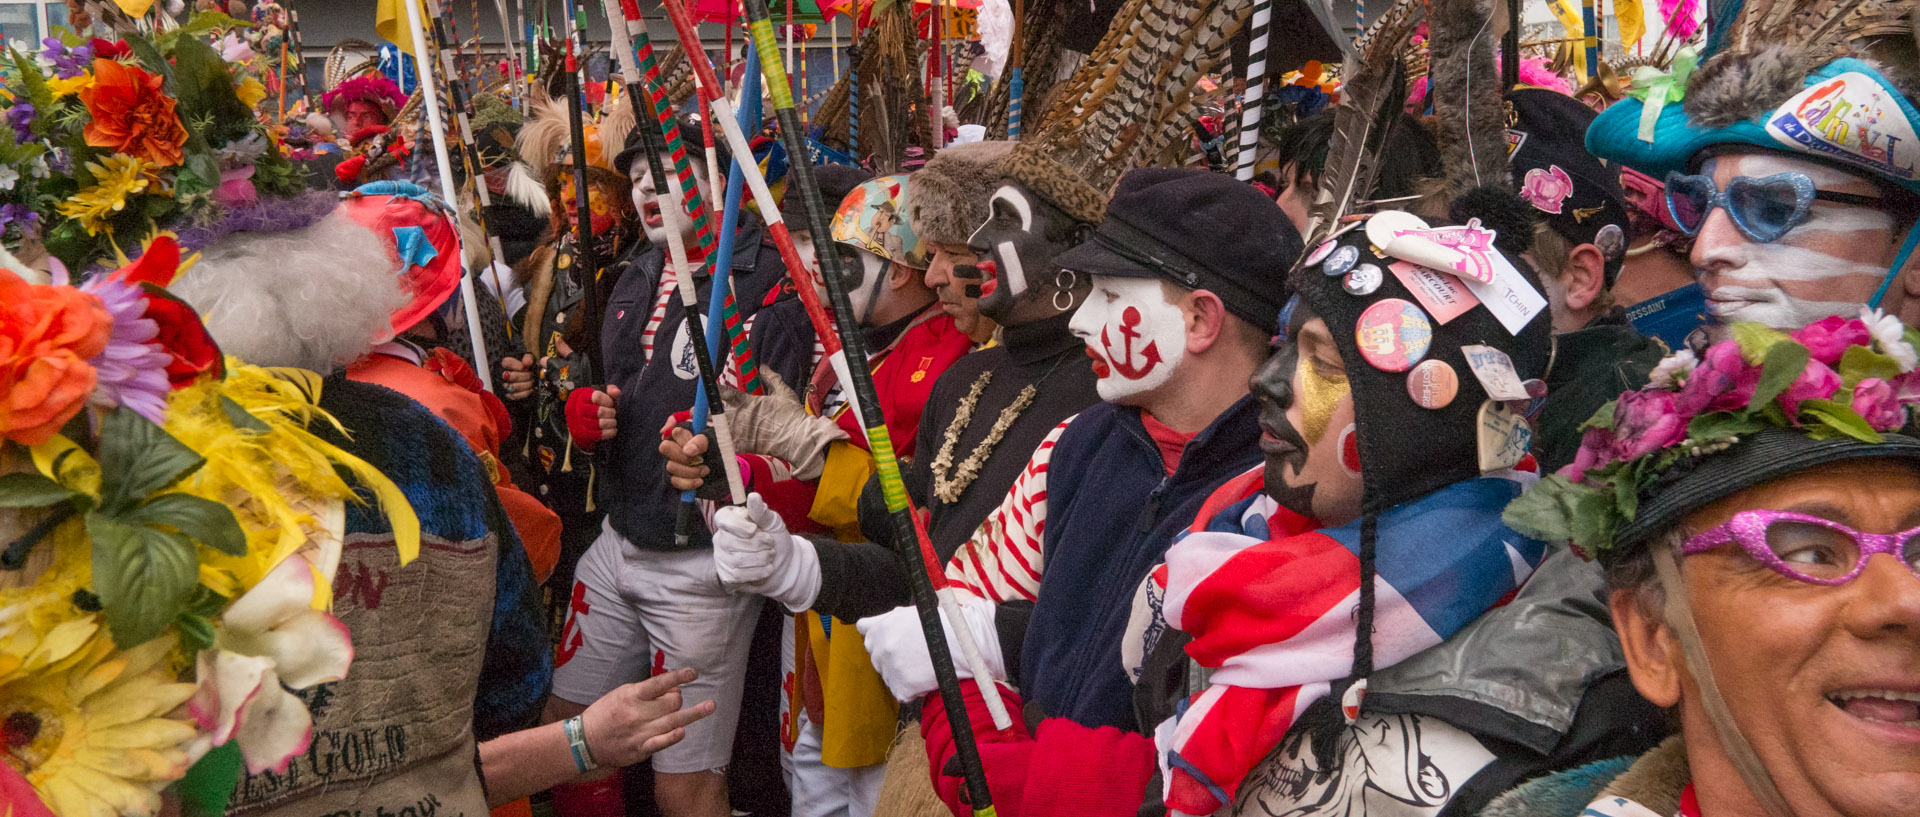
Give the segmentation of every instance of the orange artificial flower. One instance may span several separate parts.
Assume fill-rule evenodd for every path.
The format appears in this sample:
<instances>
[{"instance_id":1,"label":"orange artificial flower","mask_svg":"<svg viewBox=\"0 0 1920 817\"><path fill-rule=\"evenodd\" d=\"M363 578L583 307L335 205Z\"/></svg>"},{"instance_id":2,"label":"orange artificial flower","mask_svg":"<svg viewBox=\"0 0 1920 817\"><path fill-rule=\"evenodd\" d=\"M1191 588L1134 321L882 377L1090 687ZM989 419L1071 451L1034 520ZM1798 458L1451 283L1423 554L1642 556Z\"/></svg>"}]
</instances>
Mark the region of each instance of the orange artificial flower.
<instances>
[{"instance_id":1,"label":"orange artificial flower","mask_svg":"<svg viewBox=\"0 0 1920 817\"><path fill-rule=\"evenodd\" d=\"M163 91L164 78L135 66L107 59L95 59L93 63L94 82L78 92L93 118L85 127L84 134L87 144L117 151L163 167L178 165L183 161L182 147L188 136L175 111L176 101Z\"/></svg>"},{"instance_id":2,"label":"orange artificial flower","mask_svg":"<svg viewBox=\"0 0 1920 817\"><path fill-rule=\"evenodd\" d=\"M88 360L101 353L108 343L112 320L98 297L69 286L31 285L13 273L0 268L0 438L31 446L46 441L82 409L98 378Z\"/></svg>"}]
</instances>

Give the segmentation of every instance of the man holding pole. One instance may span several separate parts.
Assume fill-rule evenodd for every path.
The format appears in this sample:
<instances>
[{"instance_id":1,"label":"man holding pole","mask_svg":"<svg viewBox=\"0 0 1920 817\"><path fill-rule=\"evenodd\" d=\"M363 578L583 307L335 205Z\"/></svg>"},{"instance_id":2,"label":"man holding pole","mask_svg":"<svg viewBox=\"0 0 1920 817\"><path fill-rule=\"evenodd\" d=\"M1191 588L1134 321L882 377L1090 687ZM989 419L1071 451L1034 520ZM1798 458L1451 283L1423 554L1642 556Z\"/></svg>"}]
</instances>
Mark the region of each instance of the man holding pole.
<instances>
[{"instance_id":1,"label":"man holding pole","mask_svg":"<svg viewBox=\"0 0 1920 817\"><path fill-rule=\"evenodd\" d=\"M667 482L662 460L648 432L694 402L697 372L684 309L674 287L691 283L703 298L716 297L702 258L689 259L696 280L683 283L666 259L669 231L675 231L697 253L692 216L669 205L664 186L649 173L636 136L615 159L615 168L633 178L635 204L649 242L605 273L615 279L604 313L600 341L606 368L603 386L577 389L568 399L567 418L574 442L595 453L599 502L608 515L600 537L580 560L558 652L554 688L545 716L552 721L571 717L616 687L669 668L693 667L700 678L683 689L687 701L713 700L716 714L688 728L686 740L653 758L658 806L667 817L726 817L729 810L723 773L731 755L747 658L761 599L729 592L716 581L709 534L697 524L683 548L673 536L679 497ZM761 242L761 222L743 213L731 280L736 303L750 316L786 274L778 254ZM623 812L617 776L555 789L555 812L561 816ZM708 179L704 162L694 159L696 180ZM779 372L793 380L800 372Z\"/></svg>"}]
</instances>

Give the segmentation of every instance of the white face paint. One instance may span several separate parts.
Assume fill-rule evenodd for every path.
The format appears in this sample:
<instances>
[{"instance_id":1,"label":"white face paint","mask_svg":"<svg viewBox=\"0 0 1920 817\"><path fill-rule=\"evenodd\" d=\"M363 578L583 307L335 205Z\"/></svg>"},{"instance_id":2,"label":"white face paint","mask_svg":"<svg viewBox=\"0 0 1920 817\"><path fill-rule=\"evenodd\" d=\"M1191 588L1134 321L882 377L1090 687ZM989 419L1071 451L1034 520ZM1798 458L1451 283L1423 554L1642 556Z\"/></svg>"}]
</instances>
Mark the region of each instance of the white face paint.
<instances>
[{"instance_id":1,"label":"white face paint","mask_svg":"<svg viewBox=\"0 0 1920 817\"><path fill-rule=\"evenodd\" d=\"M1005 266L1003 271L1009 297L1018 297L1027 287L1027 280L1018 249L1011 240L1002 239L995 243L996 254ZM996 203L1003 204L1017 215L1020 233L1031 233L1033 220L1031 204L1019 191L1003 185L990 200L990 207Z\"/></svg>"},{"instance_id":2,"label":"white face paint","mask_svg":"<svg viewBox=\"0 0 1920 817\"><path fill-rule=\"evenodd\" d=\"M651 243L665 247L671 229L690 245L694 235L694 223L683 210L668 206L668 191L664 188L656 190L650 171L642 159L635 161L632 192L633 199L643 230ZM699 179L700 168L697 163L691 168ZM706 186L702 184L698 186L702 194L706 194Z\"/></svg>"},{"instance_id":3,"label":"white face paint","mask_svg":"<svg viewBox=\"0 0 1920 817\"><path fill-rule=\"evenodd\" d=\"M816 254L816 248L809 230L796 230L789 233L791 239L797 254L806 267L817 276L819 271L819 266Z\"/></svg>"},{"instance_id":4,"label":"white face paint","mask_svg":"<svg viewBox=\"0 0 1920 817\"><path fill-rule=\"evenodd\" d=\"M1070 331L1084 342L1098 380L1095 388L1103 400L1138 405L1139 397L1166 384L1184 358L1186 339L1184 314L1178 306L1167 302L1159 280L1093 275L1093 290L1069 322Z\"/></svg>"},{"instance_id":5,"label":"white face paint","mask_svg":"<svg viewBox=\"0 0 1920 817\"><path fill-rule=\"evenodd\" d=\"M1874 294L1887 274L1894 252L1893 217L1885 212L1866 207L1815 200L1807 220L1773 243L1755 243L1739 232L1724 209L1710 213L1697 238L1691 258L1708 293L1708 310L1718 322L1754 321L1779 329L1796 329L1830 315L1852 315ZM1813 162L1772 153L1722 155L1704 162L1701 173L1713 177L1720 188L1738 176L1759 178L1786 172L1806 173L1821 190L1869 196L1879 195L1870 183L1855 175Z\"/></svg>"},{"instance_id":6,"label":"white face paint","mask_svg":"<svg viewBox=\"0 0 1920 817\"><path fill-rule=\"evenodd\" d=\"M845 276L843 280L853 314L862 326L866 326L876 300L879 296L877 283L883 280L891 265L890 261L864 249L844 244L838 244L859 259L858 263L851 263L843 257L841 268ZM816 276L816 291L824 304L828 302L823 279ZM810 262L814 259L810 253L806 258Z\"/></svg>"}]
</instances>

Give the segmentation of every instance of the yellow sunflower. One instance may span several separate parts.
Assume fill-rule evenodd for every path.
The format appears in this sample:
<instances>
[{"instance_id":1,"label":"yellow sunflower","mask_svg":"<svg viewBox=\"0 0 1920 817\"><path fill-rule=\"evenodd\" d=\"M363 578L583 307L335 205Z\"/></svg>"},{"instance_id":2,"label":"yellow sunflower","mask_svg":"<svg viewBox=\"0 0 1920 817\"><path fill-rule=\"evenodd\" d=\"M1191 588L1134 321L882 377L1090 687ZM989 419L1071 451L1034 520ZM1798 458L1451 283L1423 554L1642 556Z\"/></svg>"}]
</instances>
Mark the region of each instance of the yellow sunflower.
<instances>
[{"instance_id":1,"label":"yellow sunflower","mask_svg":"<svg viewBox=\"0 0 1920 817\"><path fill-rule=\"evenodd\" d=\"M251 108L257 107L267 96L267 91L261 81L249 75L244 77L235 87L235 93L242 103Z\"/></svg>"},{"instance_id":2,"label":"yellow sunflower","mask_svg":"<svg viewBox=\"0 0 1920 817\"><path fill-rule=\"evenodd\" d=\"M21 773L54 812L64 817L108 817L156 814L160 807L159 791L189 768L187 745L198 733L192 722L166 717L194 693L194 684L180 683L169 661L176 644L171 635L120 652L104 634L94 637L71 666L0 686L0 760Z\"/></svg>"},{"instance_id":3,"label":"yellow sunflower","mask_svg":"<svg viewBox=\"0 0 1920 817\"><path fill-rule=\"evenodd\" d=\"M78 219L89 234L112 230L108 220L126 206L129 197L146 192L157 183L157 167L132 156L113 154L96 162L90 161L85 164L95 179L95 185L80 191L57 207L60 214Z\"/></svg>"}]
</instances>

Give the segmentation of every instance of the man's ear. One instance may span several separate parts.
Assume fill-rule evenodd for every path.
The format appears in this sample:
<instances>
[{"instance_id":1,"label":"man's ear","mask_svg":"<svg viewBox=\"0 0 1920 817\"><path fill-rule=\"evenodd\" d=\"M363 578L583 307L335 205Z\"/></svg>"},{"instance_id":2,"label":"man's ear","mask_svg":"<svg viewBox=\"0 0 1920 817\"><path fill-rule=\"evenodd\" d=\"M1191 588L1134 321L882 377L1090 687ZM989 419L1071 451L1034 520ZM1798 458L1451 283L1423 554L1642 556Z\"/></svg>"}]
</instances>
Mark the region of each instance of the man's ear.
<instances>
[{"instance_id":1,"label":"man's ear","mask_svg":"<svg viewBox=\"0 0 1920 817\"><path fill-rule=\"evenodd\" d=\"M890 261L886 285L888 289L901 289L923 280L924 271L916 269L900 263Z\"/></svg>"},{"instance_id":2,"label":"man's ear","mask_svg":"<svg viewBox=\"0 0 1920 817\"><path fill-rule=\"evenodd\" d=\"M1680 701L1681 679L1686 670L1677 639L1662 617L1650 614L1635 592L1627 590L1614 590L1609 598L1612 616L1633 684L1643 697L1660 707L1672 707Z\"/></svg>"},{"instance_id":3,"label":"man's ear","mask_svg":"<svg viewBox=\"0 0 1920 817\"><path fill-rule=\"evenodd\" d=\"M1561 276L1566 289L1566 304L1569 310L1583 310L1593 305L1600 297L1605 287L1605 258L1601 250L1593 243L1576 245L1571 251Z\"/></svg>"},{"instance_id":4,"label":"man's ear","mask_svg":"<svg viewBox=\"0 0 1920 817\"><path fill-rule=\"evenodd\" d=\"M1199 355L1221 340L1226 328L1228 317L1224 304L1216 294L1207 290L1195 290L1187 295L1183 309L1187 325L1187 350Z\"/></svg>"}]
</instances>

